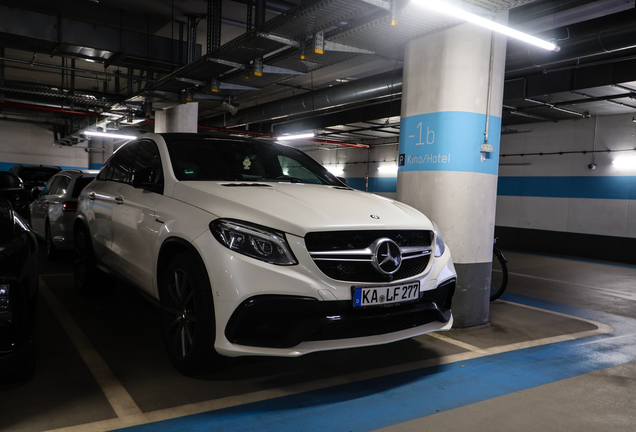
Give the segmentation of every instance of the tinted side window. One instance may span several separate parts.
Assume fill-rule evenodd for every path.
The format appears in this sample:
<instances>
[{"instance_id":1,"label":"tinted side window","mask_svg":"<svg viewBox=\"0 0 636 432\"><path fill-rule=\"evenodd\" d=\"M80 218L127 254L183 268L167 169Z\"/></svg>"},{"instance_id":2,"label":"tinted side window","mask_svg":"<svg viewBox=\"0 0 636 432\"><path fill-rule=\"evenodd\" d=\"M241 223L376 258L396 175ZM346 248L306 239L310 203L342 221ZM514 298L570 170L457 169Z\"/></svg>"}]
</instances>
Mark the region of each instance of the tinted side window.
<instances>
[{"instance_id":1,"label":"tinted side window","mask_svg":"<svg viewBox=\"0 0 636 432\"><path fill-rule=\"evenodd\" d=\"M50 191L53 184L58 177L52 177L47 183L42 192L41 191L41 195L47 195L51 192L48 191Z\"/></svg>"},{"instance_id":2,"label":"tinted side window","mask_svg":"<svg viewBox=\"0 0 636 432\"><path fill-rule=\"evenodd\" d=\"M113 163L114 161L112 172L109 172L109 179L113 181L127 183L132 181L132 163L140 144L136 142L131 144L126 145L116 152Z\"/></svg>"},{"instance_id":3,"label":"tinted side window","mask_svg":"<svg viewBox=\"0 0 636 432\"><path fill-rule=\"evenodd\" d=\"M163 171L160 157L158 149L155 143L151 141L145 140L140 142L139 150L133 164L132 176L143 182L163 184Z\"/></svg>"},{"instance_id":4,"label":"tinted side window","mask_svg":"<svg viewBox=\"0 0 636 432\"><path fill-rule=\"evenodd\" d=\"M51 189L53 195L54 194L59 195L66 194L68 190L69 185L71 181L70 177L64 176L59 176L60 180L55 187L56 188Z\"/></svg>"},{"instance_id":5,"label":"tinted side window","mask_svg":"<svg viewBox=\"0 0 636 432\"><path fill-rule=\"evenodd\" d=\"M42 193L42 195L50 195L55 194L58 186L62 178L61 176L57 176L53 178L52 182L50 182Z\"/></svg>"},{"instance_id":6,"label":"tinted side window","mask_svg":"<svg viewBox=\"0 0 636 432\"><path fill-rule=\"evenodd\" d=\"M134 142L118 149L115 153L107 162L98 175L99 180L108 180L127 183L131 181L131 174L132 162L136 152L139 147L139 142Z\"/></svg>"}]
</instances>

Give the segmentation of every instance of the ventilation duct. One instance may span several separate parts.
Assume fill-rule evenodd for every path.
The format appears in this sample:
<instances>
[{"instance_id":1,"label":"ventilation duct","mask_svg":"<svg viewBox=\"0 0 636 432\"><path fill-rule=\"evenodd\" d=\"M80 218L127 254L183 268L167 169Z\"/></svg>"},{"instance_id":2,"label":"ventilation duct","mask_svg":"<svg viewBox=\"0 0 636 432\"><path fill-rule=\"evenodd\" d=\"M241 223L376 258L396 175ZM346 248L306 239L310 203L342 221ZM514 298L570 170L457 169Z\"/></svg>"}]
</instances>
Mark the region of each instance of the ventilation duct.
<instances>
[{"instance_id":1,"label":"ventilation duct","mask_svg":"<svg viewBox=\"0 0 636 432\"><path fill-rule=\"evenodd\" d=\"M353 81L348 83L311 92L250 108L243 109L233 116L225 120L218 118L212 120L208 125L212 126L235 126L265 121L288 116L308 113L333 107L365 101L398 93L402 91L402 70L396 70Z\"/></svg>"}]
</instances>

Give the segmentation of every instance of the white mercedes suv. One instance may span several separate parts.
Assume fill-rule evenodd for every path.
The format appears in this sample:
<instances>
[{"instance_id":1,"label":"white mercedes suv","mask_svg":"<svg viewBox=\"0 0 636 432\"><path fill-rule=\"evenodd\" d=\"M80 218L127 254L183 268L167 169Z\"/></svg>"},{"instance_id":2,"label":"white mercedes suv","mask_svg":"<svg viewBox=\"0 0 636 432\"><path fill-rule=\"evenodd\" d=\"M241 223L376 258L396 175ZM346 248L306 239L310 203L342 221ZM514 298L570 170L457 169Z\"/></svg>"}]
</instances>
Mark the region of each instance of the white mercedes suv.
<instances>
[{"instance_id":1,"label":"white mercedes suv","mask_svg":"<svg viewBox=\"0 0 636 432\"><path fill-rule=\"evenodd\" d=\"M150 134L126 143L111 156L94 181L81 192L73 230L78 259L74 266L77 289L86 293L97 288L103 280L98 273L103 270L139 288L160 307L167 352L176 369L187 375L198 375L221 368L225 358L246 355L297 356L316 351L381 344L451 328L453 320L450 308L456 279L452 258L435 224L415 209L395 201L350 188L301 151L291 147L235 137L194 134Z\"/></svg>"}]
</instances>

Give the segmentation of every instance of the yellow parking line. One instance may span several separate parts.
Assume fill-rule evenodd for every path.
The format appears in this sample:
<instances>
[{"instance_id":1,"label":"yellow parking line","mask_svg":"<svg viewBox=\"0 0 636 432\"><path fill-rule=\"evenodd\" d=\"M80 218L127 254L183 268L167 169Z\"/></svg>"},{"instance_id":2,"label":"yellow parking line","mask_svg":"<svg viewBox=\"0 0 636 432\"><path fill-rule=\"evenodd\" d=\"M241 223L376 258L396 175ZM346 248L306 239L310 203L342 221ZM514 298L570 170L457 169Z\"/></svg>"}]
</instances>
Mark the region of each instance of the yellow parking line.
<instances>
[{"instance_id":1,"label":"yellow parking line","mask_svg":"<svg viewBox=\"0 0 636 432\"><path fill-rule=\"evenodd\" d=\"M40 293L55 315L91 372L107 398L113 409L119 418L141 414L141 411L132 398L94 347L86 336L61 303L47 286L40 277Z\"/></svg>"}]
</instances>

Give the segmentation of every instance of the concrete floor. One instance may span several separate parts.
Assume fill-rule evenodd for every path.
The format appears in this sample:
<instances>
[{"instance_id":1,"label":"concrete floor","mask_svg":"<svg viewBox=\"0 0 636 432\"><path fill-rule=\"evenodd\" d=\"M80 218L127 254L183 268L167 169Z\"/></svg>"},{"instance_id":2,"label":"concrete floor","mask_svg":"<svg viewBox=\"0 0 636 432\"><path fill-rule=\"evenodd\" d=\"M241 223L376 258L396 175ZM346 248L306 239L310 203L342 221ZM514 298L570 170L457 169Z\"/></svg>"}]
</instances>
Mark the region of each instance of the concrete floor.
<instances>
[{"instance_id":1,"label":"concrete floor","mask_svg":"<svg viewBox=\"0 0 636 432\"><path fill-rule=\"evenodd\" d=\"M239 358L222 374L192 380L175 372L164 353L156 311L136 294L118 285L107 297L87 298L77 295L72 284L71 265L63 261L51 265L42 257L39 314L39 355L37 375L28 383L0 386L0 431L94 431L127 428L136 431L184 430L307 431L413 431L434 430L457 431L636 431L636 279L636 267L507 252L511 272L508 292L491 306L491 326L425 336L384 346L314 354L295 359Z\"/></svg>"}]
</instances>

